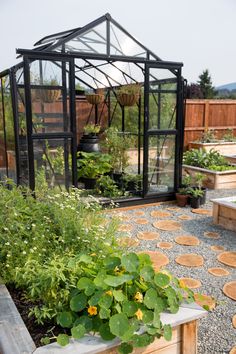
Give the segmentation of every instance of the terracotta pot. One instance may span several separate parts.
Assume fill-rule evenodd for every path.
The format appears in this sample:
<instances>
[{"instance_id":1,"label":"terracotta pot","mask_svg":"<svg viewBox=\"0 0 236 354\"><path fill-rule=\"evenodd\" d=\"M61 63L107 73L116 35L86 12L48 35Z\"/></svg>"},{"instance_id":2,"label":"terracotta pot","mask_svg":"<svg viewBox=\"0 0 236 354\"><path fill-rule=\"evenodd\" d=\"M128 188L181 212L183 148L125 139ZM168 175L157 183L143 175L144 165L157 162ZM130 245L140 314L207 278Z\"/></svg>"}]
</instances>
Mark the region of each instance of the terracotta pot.
<instances>
[{"instance_id":1,"label":"terracotta pot","mask_svg":"<svg viewBox=\"0 0 236 354\"><path fill-rule=\"evenodd\" d=\"M138 101L140 96L140 94L121 93L117 95L117 99L119 103L123 106L131 106L135 105Z\"/></svg>"},{"instance_id":2,"label":"terracotta pot","mask_svg":"<svg viewBox=\"0 0 236 354\"><path fill-rule=\"evenodd\" d=\"M102 103L104 100L104 95L102 94L87 94L86 97L87 101L91 104L93 105Z\"/></svg>"},{"instance_id":3,"label":"terracotta pot","mask_svg":"<svg viewBox=\"0 0 236 354\"><path fill-rule=\"evenodd\" d=\"M188 200L189 196L187 195L177 193L175 194L176 196L177 205L181 207L185 207L188 203Z\"/></svg>"}]
</instances>

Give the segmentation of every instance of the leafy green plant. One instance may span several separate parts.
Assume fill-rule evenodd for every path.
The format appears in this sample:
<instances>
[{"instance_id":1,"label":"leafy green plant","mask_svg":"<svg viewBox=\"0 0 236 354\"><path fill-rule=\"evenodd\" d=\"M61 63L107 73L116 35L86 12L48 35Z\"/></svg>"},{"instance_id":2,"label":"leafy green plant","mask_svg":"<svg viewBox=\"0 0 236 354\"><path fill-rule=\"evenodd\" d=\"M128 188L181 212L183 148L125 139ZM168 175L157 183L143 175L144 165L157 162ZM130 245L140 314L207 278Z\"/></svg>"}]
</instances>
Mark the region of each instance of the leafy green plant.
<instances>
[{"instance_id":1,"label":"leafy green plant","mask_svg":"<svg viewBox=\"0 0 236 354\"><path fill-rule=\"evenodd\" d=\"M229 128L228 127L225 133L222 137L222 140L230 142L234 142L236 141L236 137L234 136L233 129Z\"/></svg>"},{"instance_id":2,"label":"leafy green plant","mask_svg":"<svg viewBox=\"0 0 236 354\"><path fill-rule=\"evenodd\" d=\"M197 140L198 142L205 143L213 143L217 141L216 134L215 136L215 132L212 128L211 130L208 130L203 133L199 140Z\"/></svg>"},{"instance_id":3,"label":"leafy green plant","mask_svg":"<svg viewBox=\"0 0 236 354\"><path fill-rule=\"evenodd\" d=\"M91 152L89 153L85 152L81 152L79 153L78 166L78 177L81 178L81 177L95 179L104 174L111 171L112 167L111 162L111 156L108 154L101 153L97 152Z\"/></svg>"},{"instance_id":4,"label":"leafy green plant","mask_svg":"<svg viewBox=\"0 0 236 354\"><path fill-rule=\"evenodd\" d=\"M67 304L57 314L57 323L66 329L70 329L71 335L62 334L57 337L57 342L63 346L68 344L70 336L76 339L82 338L87 333L92 331L99 333L103 340L110 340L118 336L122 343L119 348L119 353L130 353L134 347L143 347L153 342L154 338L163 336L167 340L171 339L172 334L171 325L163 325L160 319L160 314L164 311L177 312L182 301L193 302L193 293L168 272L154 271L150 257L145 254L128 253L123 255L115 254L100 261L100 260L84 255L75 256L74 260L71 264L71 268L76 265L80 271L80 277L74 289L70 291ZM141 329L142 333L136 333Z\"/></svg>"},{"instance_id":5,"label":"leafy green plant","mask_svg":"<svg viewBox=\"0 0 236 354\"><path fill-rule=\"evenodd\" d=\"M137 191L141 190L142 186L142 175L134 174L124 174L122 177L123 185L126 190L133 190Z\"/></svg>"},{"instance_id":6,"label":"leafy green plant","mask_svg":"<svg viewBox=\"0 0 236 354\"><path fill-rule=\"evenodd\" d=\"M198 188L189 188L188 191L188 195L189 195L194 198L199 198L203 196L204 194L203 190L202 190Z\"/></svg>"},{"instance_id":7,"label":"leafy green plant","mask_svg":"<svg viewBox=\"0 0 236 354\"><path fill-rule=\"evenodd\" d=\"M122 94L140 94L141 86L142 85L136 84L127 84L129 85L125 85L120 87L116 90L117 95Z\"/></svg>"},{"instance_id":8,"label":"leafy green plant","mask_svg":"<svg viewBox=\"0 0 236 354\"><path fill-rule=\"evenodd\" d=\"M123 193L118 187L114 181L112 180L110 176L101 176L97 181L95 191L105 197L112 198L114 198L119 197L123 195Z\"/></svg>"},{"instance_id":9,"label":"leafy green plant","mask_svg":"<svg viewBox=\"0 0 236 354\"><path fill-rule=\"evenodd\" d=\"M199 172L200 173L196 173L194 177L194 178L199 189L202 188L204 179L206 179L206 176L203 174Z\"/></svg>"},{"instance_id":10,"label":"leafy green plant","mask_svg":"<svg viewBox=\"0 0 236 354\"><path fill-rule=\"evenodd\" d=\"M101 128L99 125L94 124L90 123L92 124L87 124L84 128L85 135L86 134L93 134L95 135L99 133Z\"/></svg>"},{"instance_id":11,"label":"leafy green plant","mask_svg":"<svg viewBox=\"0 0 236 354\"><path fill-rule=\"evenodd\" d=\"M187 165L194 166L211 170L220 170L224 171L225 170L234 169L234 167L229 165L226 159L218 152L212 149L208 152L204 149L192 149L190 150L185 152L184 155L183 159L183 163Z\"/></svg>"}]
</instances>

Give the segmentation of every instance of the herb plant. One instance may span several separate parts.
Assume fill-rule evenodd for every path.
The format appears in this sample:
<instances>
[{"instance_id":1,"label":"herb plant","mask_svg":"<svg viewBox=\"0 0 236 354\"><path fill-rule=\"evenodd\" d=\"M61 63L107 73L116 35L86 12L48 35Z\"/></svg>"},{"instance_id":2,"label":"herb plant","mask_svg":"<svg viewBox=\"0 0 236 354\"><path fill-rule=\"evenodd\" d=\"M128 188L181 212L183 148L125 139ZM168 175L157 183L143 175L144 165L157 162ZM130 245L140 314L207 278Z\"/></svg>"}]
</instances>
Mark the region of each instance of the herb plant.
<instances>
[{"instance_id":1,"label":"herb plant","mask_svg":"<svg viewBox=\"0 0 236 354\"><path fill-rule=\"evenodd\" d=\"M81 178L81 177L95 179L104 174L111 171L112 167L111 162L111 156L108 154L101 153L97 152L81 152L79 153L78 166L78 177Z\"/></svg>"}]
</instances>

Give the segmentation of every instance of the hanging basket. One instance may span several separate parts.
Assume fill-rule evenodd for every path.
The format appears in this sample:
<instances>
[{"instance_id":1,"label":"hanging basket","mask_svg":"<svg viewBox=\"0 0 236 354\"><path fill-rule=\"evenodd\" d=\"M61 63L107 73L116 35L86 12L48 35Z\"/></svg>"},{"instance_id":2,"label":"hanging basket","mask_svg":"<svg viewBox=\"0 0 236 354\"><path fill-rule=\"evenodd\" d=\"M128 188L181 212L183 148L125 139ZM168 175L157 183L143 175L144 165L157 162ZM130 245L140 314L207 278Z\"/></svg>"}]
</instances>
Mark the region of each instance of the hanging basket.
<instances>
[{"instance_id":1,"label":"hanging basket","mask_svg":"<svg viewBox=\"0 0 236 354\"><path fill-rule=\"evenodd\" d=\"M61 90L47 89L43 89L45 90L40 90L40 96L41 100L45 103L51 103L57 101L61 95Z\"/></svg>"},{"instance_id":2,"label":"hanging basket","mask_svg":"<svg viewBox=\"0 0 236 354\"><path fill-rule=\"evenodd\" d=\"M118 94L117 95L117 99L121 106L132 106L136 104L138 102L140 95L139 93L134 94L128 93L120 93Z\"/></svg>"},{"instance_id":3,"label":"hanging basket","mask_svg":"<svg viewBox=\"0 0 236 354\"><path fill-rule=\"evenodd\" d=\"M104 95L102 94L86 94L86 98L89 103L93 105L99 104L103 102L104 100Z\"/></svg>"}]
</instances>

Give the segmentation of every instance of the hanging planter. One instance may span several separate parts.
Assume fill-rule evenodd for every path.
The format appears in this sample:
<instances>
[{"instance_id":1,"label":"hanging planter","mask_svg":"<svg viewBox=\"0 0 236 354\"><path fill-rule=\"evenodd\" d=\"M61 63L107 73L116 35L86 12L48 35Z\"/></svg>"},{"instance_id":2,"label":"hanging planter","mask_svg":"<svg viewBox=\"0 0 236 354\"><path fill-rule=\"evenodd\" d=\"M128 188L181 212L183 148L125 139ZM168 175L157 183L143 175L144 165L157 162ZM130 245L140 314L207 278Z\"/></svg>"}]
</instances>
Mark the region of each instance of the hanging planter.
<instances>
[{"instance_id":1,"label":"hanging planter","mask_svg":"<svg viewBox=\"0 0 236 354\"><path fill-rule=\"evenodd\" d=\"M121 106L132 106L136 104L139 101L140 95L141 86L138 84L132 84L121 87L117 91L117 99Z\"/></svg>"},{"instance_id":2,"label":"hanging planter","mask_svg":"<svg viewBox=\"0 0 236 354\"><path fill-rule=\"evenodd\" d=\"M43 89L45 90L40 90L40 96L41 100L45 103L52 103L58 100L61 95L61 90L49 89Z\"/></svg>"},{"instance_id":3,"label":"hanging planter","mask_svg":"<svg viewBox=\"0 0 236 354\"><path fill-rule=\"evenodd\" d=\"M104 95L102 94L98 94L94 93L92 94L86 94L86 98L89 103L93 105L96 105L102 103L104 100Z\"/></svg>"}]
</instances>

